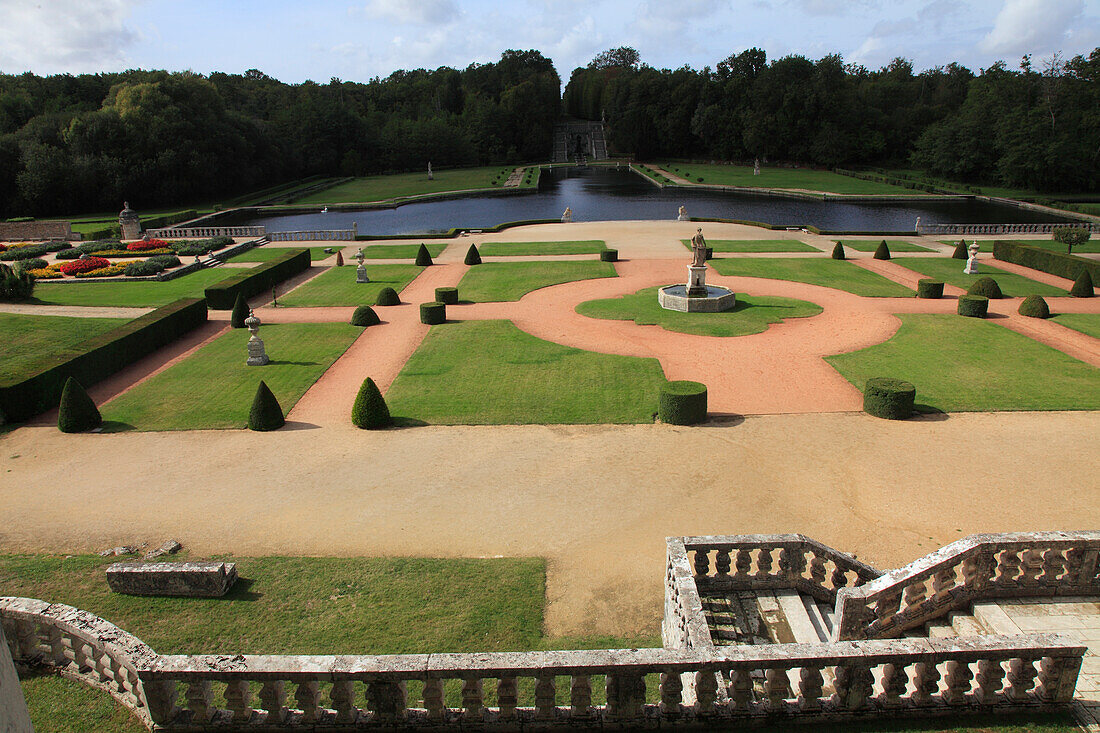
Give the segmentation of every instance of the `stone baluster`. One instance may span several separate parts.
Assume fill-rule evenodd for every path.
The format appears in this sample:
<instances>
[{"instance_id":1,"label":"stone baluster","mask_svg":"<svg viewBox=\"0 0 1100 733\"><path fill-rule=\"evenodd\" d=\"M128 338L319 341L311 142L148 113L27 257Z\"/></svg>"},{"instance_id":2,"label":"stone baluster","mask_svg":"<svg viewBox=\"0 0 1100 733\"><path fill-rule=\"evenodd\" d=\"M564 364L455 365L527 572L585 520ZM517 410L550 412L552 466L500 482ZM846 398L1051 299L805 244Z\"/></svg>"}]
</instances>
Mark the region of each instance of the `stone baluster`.
<instances>
[{"instance_id":1,"label":"stone baluster","mask_svg":"<svg viewBox=\"0 0 1100 733\"><path fill-rule=\"evenodd\" d=\"M786 698L790 695L789 680L786 669L780 668L767 668L764 674L764 689L765 703L769 712L779 712L784 710L786 706Z\"/></svg>"},{"instance_id":2,"label":"stone baluster","mask_svg":"<svg viewBox=\"0 0 1100 733\"><path fill-rule=\"evenodd\" d=\"M22 659L27 660L31 660L38 654L37 643L37 636L34 622L21 620L17 620L14 625L14 634L12 634L14 641L13 654L13 658L17 660Z\"/></svg>"},{"instance_id":3,"label":"stone baluster","mask_svg":"<svg viewBox=\"0 0 1100 733\"><path fill-rule=\"evenodd\" d=\"M251 696L250 683L246 680L234 680L227 682L224 697L227 709L232 713L232 721L239 723L251 720L253 710L250 704Z\"/></svg>"},{"instance_id":4,"label":"stone baluster","mask_svg":"<svg viewBox=\"0 0 1100 733\"><path fill-rule=\"evenodd\" d=\"M1004 668L999 661L982 659L978 663L978 673L976 677L977 690L975 692L975 698L980 705L994 705L998 700L1005 674Z\"/></svg>"},{"instance_id":5,"label":"stone baluster","mask_svg":"<svg viewBox=\"0 0 1100 733\"><path fill-rule=\"evenodd\" d=\"M660 698L660 712L667 717L678 717L682 711L682 696L683 686L680 674L676 672L663 672L660 676L659 688Z\"/></svg>"},{"instance_id":6,"label":"stone baluster","mask_svg":"<svg viewBox=\"0 0 1100 733\"><path fill-rule=\"evenodd\" d=\"M805 666L801 668L799 677L798 704L800 710L807 711L815 711L821 709L821 698L823 691L824 678L820 667Z\"/></svg>"},{"instance_id":7,"label":"stone baluster","mask_svg":"<svg viewBox=\"0 0 1100 733\"><path fill-rule=\"evenodd\" d=\"M816 584L820 586L824 586L826 575L826 563L825 558L815 552L810 562L809 570L811 580Z\"/></svg>"},{"instance_id":8,"label":"stone baluster","mask_svg":"<svg viewBox=\"0 0 1100 733\"><path fill-rule=\"evenodd\" d=\"M443 684L441 679L435 678L429 678L424 681L423 694L423 702L429 718L433 720L439 720L443 719L445 710L444 701Z\"/></svg>"},{"instance_id":9,"label":"stone baluster","mask_svg":"<svg viewBox=\"0 0 1100 733\"><path fill-rule=\"evenodd\" d=\"M114 677L111 659L103 648L93 647L94 663L94 671L101 683L111 688L114 681Z\"/></svg>"},{"instance_id":10,"label":"stone baluster","mask_svg":"<svg viewBox=\"0 0 1100 733\"><path fill-rule=\"evenodd\" d=\"M752 701L752 682L749 669L744 668L734 668L730 674L730 682L728 688L728 694L732 711L744 711L748 709Z\"/></svg>"},{"instance_id":11,"label":"stone baluster","mask_svg":"<svg viewBox=\"0 0 1100 733\"><path fill-rule=\"evenodd\" d=\"M993 569L992 556L985 551L981 551L970 555L963 560L961 573L963 584L967 592L974 593L985 588L992 579Z\"/></svg>"},{"instance_id":12,"label":"stone baluster","mask_svg":"<svg viewBox=\"0 0 1100 733\"><path fill-rule=\"evenodd\" d=\"M830 581L834 589L842 588L847 586L847 571L840 565L834 562L834 569L830 576Z\"/></svg>"},{"instance_id":13,"label":"stone baluster","mask_svg":"<svg viewBox=\"0 0 1100 733\"><path fill-rule=\"evenodd\" d=\"M1040 663L1040 668L1036 693L1040 700L1050 703L1065 703L1071 701L1082 661L1081 658L1049 657L1043 657Z\"/></svg>"},{"instance_id":14,"label":"stone baluster","mask_svg":"<svg viewBox=\"0 0 1100 733\"><path fill-rule=\"evenodd\" d=\"M695 551L694 556L694 574L697 576L708 576L710 564L708 551L700 549Z\"/></svg>"},{"instance_id":15,"label":"stone baluster","mask_svg":"<svg viewBox=\"0 0 1100 733\"><path fill-rule=\"evenodd\" d=\"M51 664L56 667L61 668L67 666L68 660L65 654L65 638L60 629L56 625L50 625L45 628L45 642L49 649L49 653L48 657Z\"/></svg>"},{"instance_id":16,"label":"stone baluster","mask_svg":"<svg viewBox=\"0 0 1100 733\"><path fill-rule=\"evenodd\" d=\"M1065 574L1063 584L1068 584L1075 585L1081 583L1080 572L1084 563L1085 551L1082 547L1073 547L1065 551Z\"/></svg>"},{"instance_id":17,"label":"stone baluster","mask_svg":"<svg viewBox=\"0 0 1100 733\"><path fill-rule=\"evenodd\" d=\"M846 708L853 711L860 710L867 706L873 693L874 680L871 667L866 664L851 664L850 669Z\"/></svg>"},{"instance_id":18,"label":"stone baluster","mask_svg":"<svg viewBox=\"0 0 1100 733\"><path fill-rule=\"evenodd\" d=\"M771 578L771 570L773 566L772 548L762 547L759 551L757 558L757 568L756 579L761 580L767 580Z\"/></svg>"},{"instance_id":19,"label":"stone baluster","mask_svg":"<svg viewBox=\"0 0 1100 733\"><path fill-rule=\"evenodd\" d=\"M998 554L998 560L996 580L997 584L1002 585L1011 585L1016 581L1020 573L1021 565L1018 552L1010 550L1004 550Z\"/></svg>"},{"instance_id":20,"label":"stone baluster","mask_svg":"<svg viewBox=\"0 0 1100 733\"><path fill-rule=\"evenodd\" d=\"M900 608L901 600L901 595L897 593L880 597L874 604L875 624L877 629L882 629L891 626Z\"/></svg>"},{"instance_id":21,"label":"stone baluster","mask_svg":"<svg viewBox=\"0 0 1100 733\"><path fill-rule=\"evenodd\" d=\"M903 706L902 696L906 693L908 681L905 663L886 663L882 669L882 692L878 697L878 701L884 708L895 709Z\"/></svg>"},{"instance_id":22,"label":"stone baluster","mask_svg":"<svg viewBox=\"0 0 1100 733\"><path fill-rule=\"evenodd\" d=\"M94 666L94 656L91 644L87 641L79 637L74 636L69 638L72 648L73 662L78 672L85 673L91 670Z\"/></svg>"},{"instance_id":23,"label":"stone baluster","mask_svg":"<svg viewBox=\"0 0 1100 733\"><path fill-rule=\"evenodd\" d=\"M336 723L341 724L354 723L358 716L358 710L355 704L354 680L340 680L334 682L330 692L330 701L336 712Z\"/></svg>"},{"instance_id":24,"label":"stone baluster","mask_svg":"<svg viewBox=\"0 0 1100 733\"><path fill-rule=\"evenodd\" d=\"M178 714L179 709L176 703L178 696L178 683L174 680L148 680L143 685L148 711L154 723L164 726L168 726Z\"/></svg>"},{"instance_id":25,"label":"stone baluster","mask_svg":"<svg viewBox=\"0 0 1100 733\"><path fill-rule=\"evenodd\" d=\"M728 577L731 566L731 560L729 551L725 549L716 551L716 559L715 563L717 574L724 579Z\"/></svg>"},{"instance_id":26,"label":"stone baluster","mask_svg":"<svg viewBox=\"0 0 1100 733\"><path fill-rule=\"evenodd\" d=\"M932 577L932 590L933 594L931 600L934 606L940 606L951 603L952 593L956 585L956 567L952 565L943 568L936 572Z\"/></svg>"},{"instance_id":27,"label":"stone baluster","mask_svg":"<svg viewBox=\"0 0 1100 733\"><path fill-rule=\"evenodd\" d=\"M374 716L374 722L386 723L391 724L405 719L407 710L406 685L404 681L374 681L367 684L367 695L368 705Z\"/></svg>"},{"instance_id":28,"label":"stone baluster","mask_svg":"<svg viewBox=\"0 0 1100 733\"><path fill-rule=\"evenodd\" d=\"M534 693L535 697L535 711L536 719L543 720L551 720L555 717L556 709L556 677L551 674L544 674L537 677Z\"/></svg>"},{"instance_id":29,"label":"stone baluster","mask_svg":"<svg viewBox=\"0 0 1100 733\"><path fill-rule=\"evenodd\" d=\"M593 713L591 680L589 675L574 675L571 680L570 691L570 713L573 718L589 718Z\"/></svg>"},{"instance_id":30,"label":"stone baluster","mask_svg":"<svg viewBox=\"0 0 1100 733\"><path fill-rule=\"evenodd\" d=\"M957 706L965 705L971 688L971 681L974 677L968 663L951 660L946 663L945 669L946 673L944 678L945 686L943 694L943 699L948 705Z\"/></svg>"},{"instance_id":31,"label":"stone baluster","mask_svg":"<svg viewBox=\"0 0 1100 733\"><path fill-rule=\"evenodd\" d=\"M1036 549L1027 549L1022 554L1022 574L1019 580L1021 584L1027 587L1033 587L1039 585L1039 578L1043 568L1043 560L1042 553Z\"/></svg>"},{"instance_id":32,"label":"stone baluster","mask_svg":"<svg viewBox=\"0 0 1100 733\"><path fill-rule=\"evenodd\" d=\"M1034 681L1038 673L1032 659L1016 658L1009 663L1008 680L1009 686L1005 691L1005 697L1012 702L1017 703L1025 702L1029 699L1030 691L1034 685Z\"/></svg>"},{"instance_id":33,"label":"stone baluster","mask_svg":"<svg viewBox=\"0 0 1100 733\"><path fill-rule=\"evenodd\" d=\"M513 720L516 716L516 710L518 703L518 693L517 678L514 676L503 676L498 679L497 686L497 703L500 720Z\"/></svg>"},{"instance_id":34,"label":"stone baluster","mask_svg":"<svg viewBox=\"0 0 1100 733\"><path fill-rule=\"evenodd\" d=\"M935 662L917 662L913 668L913 677L914 691L911 699L915 705L928 705L933 704L932 696L938 692L940 675Z\"/></svg>"},{"instance_id":35,"label":"stone baluster","mask_svg":"<svg viewBox=\"0 0 1100 733\"><path fill-rule=\"evenodd\" d=\"M752 563L752 559L750 551L746 549L739 549L736 554L735 567L736 571L735 578L738 581L744 581L748 579Z\"/></svg>"},{"instance_id":36,"label":"stone baluster","mask_svg":"<svg viewBox=\"0 0 1100 733\"><path fill-rule=\"evenodd\" d=\"M696 701L694 709L697 716L708 716L713 714L717 698L718 683L716 674L712 671L703 670L695 673L694 677L696 693Z\"/></svg>"},{"instance_id":37,"label":"stone baluster","mask_svg":"<svg viewBox=\"0 0 1100 733\"><path fill-rule=\"evenodd\" d=\"M193 680L188 684L185 695L190 710L192 714L191 719L192 723L204 724L210 721L215 711L213 704L213 695L210 680Z\"/></svg>"},{"instance_id":38,"label":"stone baluster","mask_svg":"<svg viewBox=\"0 0 1100 733\"><path fill-rule=\"evenodd\" d=\"M321 716L319 680L310 679L298 681L294 697L298 708L302 711L301 723L314 723L320 720Z\"/></svg>"},{"instance_id":39,"label":"stone baluster","mask_svg":"<svg viewBox=\"0 0 1100 733\"><path fill-rule=\"evenodd\" d=\"M927 591L925 579L920 579L906 587L903 594L904 612L916 611L925 601Z\"/></svg>"},{"instance_id":40,"label":"stone baluster","mask_svg":"<svg viewBox=\"0 0 1100 733\"><path fill-rule=\"evenodd\" d=\"M1042 585L1048 586L1052 588L1057 585L1066 567L1066 563L1062 549L1051 549L1044 551L1042 558L1042 572L1037 581Z\"/></svg>"},{"instance_id":41,"label":"stone baluster","mask_svg":"<svg viewBox=\"0 0 1100 733\"><path fill-rule=\"evenodd\" d=\"M833 686L834 692L830 699L831 705L843 711L846 707L851 679L851 668L844 665L837 665L834 669L834 673Z\"/></svg>"},{"instance_id":42,"label":"stone baluster","mask_svg":"<svg viewBox=\"0 0 1100 733\"><path fill-rule=\"evenodd\" d=\"M477 721L482 719L484 715L483 692L482 678L472 676L464 677L461 693L464 718L469 721Z\"/></svg>"}]
</instances>

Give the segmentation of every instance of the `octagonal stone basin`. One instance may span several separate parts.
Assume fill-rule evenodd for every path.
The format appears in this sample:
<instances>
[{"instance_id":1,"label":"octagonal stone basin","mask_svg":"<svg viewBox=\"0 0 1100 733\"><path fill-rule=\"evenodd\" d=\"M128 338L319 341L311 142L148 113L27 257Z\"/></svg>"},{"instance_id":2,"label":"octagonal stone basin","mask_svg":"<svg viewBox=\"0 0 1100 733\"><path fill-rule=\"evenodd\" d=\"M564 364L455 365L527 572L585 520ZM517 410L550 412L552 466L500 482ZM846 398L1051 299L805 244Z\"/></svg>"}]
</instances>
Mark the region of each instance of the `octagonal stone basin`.
<instances>
[{"instance_id":1,"label":"octagonal stone basin","mask_svg":"<svg viewBox=\"0 0 1100 733\"><path fill-rule=\"evenodd\" d=\"M658 300L660 305L666 309L684 312L720 312L732 309L736 304L736 294L727 288L719 286L707 285L707 297L687 297L687 287L684 283L662 287L658 292Z\"/></svg>"}]
</instances>

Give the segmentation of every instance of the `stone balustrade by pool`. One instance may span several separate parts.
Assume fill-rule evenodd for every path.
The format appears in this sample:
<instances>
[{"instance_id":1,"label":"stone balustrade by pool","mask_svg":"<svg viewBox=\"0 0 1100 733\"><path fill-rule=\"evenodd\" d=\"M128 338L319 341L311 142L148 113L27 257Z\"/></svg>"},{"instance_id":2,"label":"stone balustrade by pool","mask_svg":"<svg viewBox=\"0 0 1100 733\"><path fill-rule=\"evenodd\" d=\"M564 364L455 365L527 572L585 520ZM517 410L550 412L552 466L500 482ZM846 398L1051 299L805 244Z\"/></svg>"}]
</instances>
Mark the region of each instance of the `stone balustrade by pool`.
<instances>
[{"instance_id":1,"label":"stone balustrade by pool","mask_svg":"<svg viewBox=\"0 0 1100 733\"><path fill-rule=\"evenodd\" d=\"M267 236L270 241L354 241L358 233L356 228L345 230L315 230L272 232L268 232Z\"/></svg>"},{"instance_id":2,"label":"stone balustrade by pool","mask_svg":"<svg viewBox=\"0 0 1100 733\"><path fill-rule=\"evenodd\" d=\"M1085 228L1093 232L1100 232L1100 223L1084 221L1075 221L1071 222L1053 223L987 224L921 224L916 229L918 235L975 235L988 234L992 235L1007 234L1049 234L1057 227L1072 226L1078 228Z\"/></svg>"},{"instance_id":3,"label":"stone balustrade by pool","mask_svg":"<svg viewBox=\"0 0 1100 733\"><path fill-rule=\"evenodd\" d=\"M186 238L210 238L219 236L238 237L264 237L266 233L265 226L222 226L220 227L172 227L147 230L146 234L153 238L171 239Z\"/></svg>"}]
</instances>

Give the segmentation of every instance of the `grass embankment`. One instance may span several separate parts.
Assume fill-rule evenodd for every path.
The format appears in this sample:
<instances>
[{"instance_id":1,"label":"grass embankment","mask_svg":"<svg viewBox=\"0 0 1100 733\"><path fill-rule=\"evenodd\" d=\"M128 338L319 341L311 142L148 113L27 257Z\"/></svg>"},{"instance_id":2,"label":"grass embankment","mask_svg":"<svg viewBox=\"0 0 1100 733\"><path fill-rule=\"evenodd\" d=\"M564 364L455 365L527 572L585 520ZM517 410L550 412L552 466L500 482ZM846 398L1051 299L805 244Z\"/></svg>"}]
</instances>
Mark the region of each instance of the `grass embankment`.
<instances>
[{"instance_id":1,"label":"grass embankment","mask_svg":"<svg viewBox=\"0 0 1100 733\"><path fill-rule=\"evenodd\" d=\"M916 386L918 403L940 411L1059 410L1100 410L1100 370L1054 349L988 321L951 315L902 314L900 330L888 341L859 351L827 357L827 361L860 390L870 377L888 377L905 380Z\"/></svg>"},{"instance_id":2,"label":"grass embankment","mask_svg":"<svg viewBox=\"0 0 1100 733\"><path fill-rule=\"evenodd\" d=\"M393 244L391 245L372 245L363 247L364 259L405 259L414 260L421 244ZM429 242L424 244L429 252L430 256L434 258L440 255L447 247L448 243ZM345 257L345 263L355 264L355 252L353 251Z\"/></svg>"},{"instance_id":3,"label":"grass embankment","mask_svg":"<svg viewBox=\"0 0 1100 733\"><path fill-rule=\"evenodd\" d=\"M1043 239L1039 240L1005 240L1018 244L1030 245L1062 254L1066 254L1066 245L1060 242L1057 242L1052 239ZM1083 244L1073 247L1072 254L1100 253L1100 236L1093 234L1091 238ZM987 242L983 242L983 250L989 251L992 245ZM956 242L947 242L953 244Z\"/></svg>"},{"instance_id":4,"label":"grass embankment","mask_svg":"<svg viewBox=\"0 0 1100 733\"><path fill-rule=\"evenodd\" d=\"M51 354L61 353L88 339L126 323L126 319L108 318L88 318L28 315L0 313L0 367L0 374L6 379L22 380L42 366L43 360Z\"/></svg>"},{"instance_id":5,"label":"grass embankment","mask_svg":"<svg viewBox=\"0 0 1100 733\"><path fill-rule=\"evenodd\" d=\"M253 248L243 253L229 258L226 262L253 262L258 263L270 261L285 254L289 248L268 245ZM347 248L343 246L316 246L309 248L311 261L315 262L334 257L336 253ZM326 248L333 251L325 252Z\"/></svg>"},{"instance_id":6,"label":"grass embankment","mask_svg":"<svg viewBox=\"0 0 1100 733\"><path fill-rule=\"evenodd\" d=\"M617 298L588 301L578 305L575 310L582 315L608 320L631 320L640 325L657 325L666 330L703 336L728 337L747 335L764 331L772 323L778 323L785 319L812 316L821 312L822 307L809 302L781 297L738 295L736 308L720 313L685 313L662 308L657 301L657 287L640 290L635 293Z\"/></svg>"},{"instance_id":7,"label":"grass embankment","mask_svg":"<svg viewBox=\"0 0 1100 733\"><path fill-rule=\"evenodd\" d=\"M234 329L202 347L192 355L118 397L101 408L107 431L127 430L170 430L244 428L259 381L264 380L276 397L285 416L307 390L352 343L363 329L342 323L264 325L260 333L271 361L267 366L255 367L246 365L248 333L246 329Z\"/></svg>"},{"instance_id":8,"label":"grass embankment","mask_svg":"<svg viewBox=\"0 0 1100 733\"><path fill-rule=\"evenodd\" d=\"M220 267L200 270L169 281L105 282L91 283L77 282L64 284L44 282L37 283L34 292L34 302L40 304L78 306L157 307L184 297L203 297L205 288L239 273L241 269Z\"/></svg>"},{"instance_id":9,"label":"grass embankment","mask_svg":"<svg viewBox=\"0 0 1100 733\"><path fill-rule=\"evenodd\" d=\"M489 166L485 167L434 171L434 180L428 180L426 172L374 176L358 178L343 184L293 200L293 204L360 203L379 202L417 195L476 189L501 189L509 174L514 170L514 166Z\"/></svg>"},{"instance_id":10,"label":"grass embankment","mask_svg":"<svg viewBox=\"0 0 1100 733\"><path fill-rule=\"evenodd\" d=\"M1059 315L1055 315L1052 320L1066 327L1086 334L1095 338L1100 339L1100 314L1063 314Z\"/></svg>"},{"instance_id":11,"label":"grass embankment","mask_svg":"<svg viewBox=\"0 0 1100 733\"><path fill-rule=\"evenodd\" d=\"M391 287L399 293L424 269L414 265L397 264L364 266L370 279L370 283L357 283L356 278L357 268L353 262L349 265L345 257L345 267L332 267L290 292L279 298L279 306L348 306L371 305L375 302L378 293L382 288Z\"/></svg>"},{"instance_id":12,"label":"grass embankment","mask_svg":"<svg viewBox=\"0 0 1100 733\"><path fill-rule=\"evenodd\" d=\"M524 333L507 321L469 321L433 326L425 340L409 360L385 396L392 414L401 418L439 424L622 424L651 422L656 411L658 390L666 382L657 359L599 354L548 342Z\"/></svg>"},{"instance_id":13,"label":"grass embankment","mask_svg":"<svg viewBox=\"0 0 1100 733\"><path fill-rule=\"evenodd\" d=\"M720 275L754 277L801 282L839 289L861 296L886 297L906 297L915 295L913 290L845 261L822 258L741 258L712 260L710 264Z\"/></svg>"},{"instance_id":14,"label":"grass embankment","mask_svg":"<svg viewBox=\"0 0 1100 733\"><path fill-rule=\"evenodd\" d=\"M862 252L874 252L878 247L882 241L886 241L889 249L891 253L902 252L921 252L926 253L935 250L909 242L898 240L853 240L845 239L840 241L845 248L850 248Z\"/></svg>"},{"instance_id":15,"label":"grass embankment","mask_svg":"<svg viewBox=\"0 0 1100 733\"><path fill-rule=\"evenodd\" d=\"M579 280L616 276L616 271L611 263L596 261L550 261L546 262L503 262L487 263L473 267L464 275L458 286L460 296L463 300L476 302L516 301L527 293L543 287Z\"/></svg>"},{"instance_id":16,"label":"grass embankment","mask_svg":"<svg viewBox=\"0 0 1100 733\"><path fill-rule=\"evenodd\" d=\"M996 281L1005 297L1023 297L1033 294L1044 296L1067 296L1067 290L1062 288L1035 281L1017 274L998 269L984 261L978 263L978 274L964 274L965 261L947 257L931 258L915 258L899 257L892 260L897 264L913 271L963 289L967 289L980 277L991 277Z\"/></svg>"},{"instance_id":17,"label":"grass embankment","mask_svg":"<svg viewBox=\"0 0 1100 733\"><path fill-rule=\"evenodd\" d=\"M759 175L754 175L752 166L667 162L658 165L673 174L694 183L762 188L793 189L851 195L871 195L916 196L921 194L902 187L858 179L823 170L763 167Z\"/></svg>"},{"instance_id":18,"label":"grass embankment","mask_svg":"<svg viewBox=\"0 0 1100 733\"><path fill-rule=\"evenodd\" d=\"M707 246L712 248L715 253L750 253L773 252L820 252L820 250L801 241L793 240L777 239L779 240L707 240ZM691 241L683 238L681 242L686 248L691 249Z\"/></svg>"},{"instance_id":19,"label":"grass embankment","mask_svg":"<svg viewBox=\"0 0 1100 733\"><path fill-rule=\"evenodd\" d=\"M578 241L515 242L487 242L479 245L479 251L482 256L538 256L588 254L597 254L607 249L604 240L582 240Z\"/></svg>"}]
</instances>

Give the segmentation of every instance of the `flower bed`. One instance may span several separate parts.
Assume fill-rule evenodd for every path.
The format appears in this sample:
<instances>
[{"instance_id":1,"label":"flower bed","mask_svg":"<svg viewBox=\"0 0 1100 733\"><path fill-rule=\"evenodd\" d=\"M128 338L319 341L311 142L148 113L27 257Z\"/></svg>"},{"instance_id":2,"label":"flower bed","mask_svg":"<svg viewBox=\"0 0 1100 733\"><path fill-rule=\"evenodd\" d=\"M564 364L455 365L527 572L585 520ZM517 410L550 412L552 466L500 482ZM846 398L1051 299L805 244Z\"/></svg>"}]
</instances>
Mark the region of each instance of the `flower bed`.
<instances>
[{"instance_id":1,"label":"flower bed","mask_svg":"<svg viewBox=\"0 0 1100 733\"><path fill-rule=\"evenodd\" d=\"M110 261L102 257L88 257L84 259L79 259L62 263L59 267L60 271L67 275L75 275L79 273L86 273L94 270L106 268L111 266Z\"/></svg>"},{"instance_id":2,"label":"flower bed","mask_svg":"<svg viewBox=\"0 0 1100 733\"><path fill-rule=\"evenodd\" d=\"M8 247L4 244L0 244L0 252L2 252L6 251Z\"/></svg>"},{"instance_id":3,"label":"flower bed","mask_svg":"<svg viewBox=\"0 0 1100 733\"><path fill-rule=\"evenodd\" d=\"M59 264L55 263L43 268L31 270L27 272L37 280L50 279L58 279L63 277L62 273L59 270Z\"/></svg>"},{"instance_id":4,"label":"flower bed","mask_svg":"<svg viewBox=\"0 0 1100 733\"><path fill-rule=\"evenodd\" d=\"M166 248L158 248L154 249L137 251L127 250L107 250L94 253L99 257L118 258L128 258L143 257L151 255L166 255L173 254L173 250Z\"/></svg>"},{"instance_id":5,"label":"flower bed","mask_svg":"<svg viewBox=\"0 0 1100 733\"><path fill-rule=\"evenodd\" d=\"M146 252L150 250L155 250L159 249L168 250L168 243L163 240L157 239L150 239L146 240L141 240L132 242L126 245L126 249L132 252Z\"/></svg>"},{"instance_id":6,"label":"flower bed","mask_svg":"<svg viewBox=\"0 0 1100 733\"><path fill-rule=\"evenodd\" d=\"M105 267L85 272L80 272L74 273L74 277L79 278L109 277L121 275L125 271L126 266L122 264L111 264Z\"/></svg>"}]
</instances>

